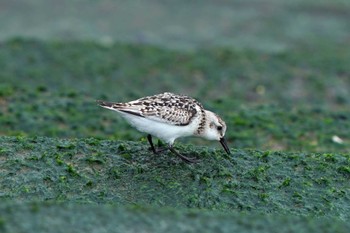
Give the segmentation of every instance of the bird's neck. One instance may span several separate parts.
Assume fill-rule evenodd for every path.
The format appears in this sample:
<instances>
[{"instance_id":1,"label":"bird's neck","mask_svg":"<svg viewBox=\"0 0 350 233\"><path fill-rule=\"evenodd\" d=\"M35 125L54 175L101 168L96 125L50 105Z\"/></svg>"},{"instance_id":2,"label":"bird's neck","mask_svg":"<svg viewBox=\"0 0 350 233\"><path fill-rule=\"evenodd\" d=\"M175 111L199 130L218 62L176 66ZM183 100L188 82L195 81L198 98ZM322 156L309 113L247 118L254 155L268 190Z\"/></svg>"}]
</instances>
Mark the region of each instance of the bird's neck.
<instances>
[{"instance_id":1,"label":"bird's neck","mask_svg":"<svg viewBox=\"0 0 350 233\"><path fill-rule=\"evenodd\" d=\"M199 110L199 122L198 127L196 131L196 135L200 136L204 135L206 127L207 121L207 111L202 109L201 110L200 112Z\"/></svg>"}]
</instances>

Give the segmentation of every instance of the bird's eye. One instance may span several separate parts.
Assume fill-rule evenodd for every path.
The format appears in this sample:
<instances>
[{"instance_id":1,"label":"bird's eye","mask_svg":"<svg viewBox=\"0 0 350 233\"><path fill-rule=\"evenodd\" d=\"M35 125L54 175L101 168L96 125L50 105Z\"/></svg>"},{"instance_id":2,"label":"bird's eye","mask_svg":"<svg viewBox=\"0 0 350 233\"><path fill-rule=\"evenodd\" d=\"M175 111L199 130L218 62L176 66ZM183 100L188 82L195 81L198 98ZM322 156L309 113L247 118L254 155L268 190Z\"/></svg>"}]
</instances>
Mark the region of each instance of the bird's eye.
<instances>
[{"instance_id":1,"label":"bird's eye","mask_svg":"<svg viewBox=\"0 0 350 233\"><path fill-rule=\"evenodd\" d=\"M222 126L217 126L217 130L221 131L222 130Z\"/></svg>"}]
</instances>

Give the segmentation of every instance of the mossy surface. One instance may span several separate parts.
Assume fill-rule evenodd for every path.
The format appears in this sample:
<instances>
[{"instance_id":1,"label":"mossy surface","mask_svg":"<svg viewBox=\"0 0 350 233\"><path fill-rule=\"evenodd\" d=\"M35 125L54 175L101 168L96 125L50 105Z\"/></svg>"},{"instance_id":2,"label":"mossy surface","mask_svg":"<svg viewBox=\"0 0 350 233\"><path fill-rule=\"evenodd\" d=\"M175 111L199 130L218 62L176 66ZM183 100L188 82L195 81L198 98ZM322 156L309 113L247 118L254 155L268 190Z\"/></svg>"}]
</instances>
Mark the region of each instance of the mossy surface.
<instances>
[{"instance_id":1,"label":"mossy surface","mask_svg":"<svg viewBox=\"0 0 350 233\"><path fill-rule=\"evenodd\" d=\"M201 159L199 164L188 165L170 153L155 156L149 151L147 143L89 139L69 140L65 139L35 138L1 137L1 180L2 200L75 202L83 203L132 204L141 206L146 205L163 207L168 206L174 207L241 212L272 213L336 217L344 220L349 218L350 208L348 204L350 197L350 185L348 181L350 176L350 160L348 155L313 153L288 153L251 150L234 150L230 158L220 150L182 145L176 148L184 154Z\"/></svg>"},{"instance_id":2,"label":"mossy surface","mask_svg":"<svg viewBox=\"0 0 350 233\"><path fill-rule=\"evenodd\" d=\"M350 102L349 82L350 52L347 46L341 47L321 43L318 49L306 47L286 52L272 54L223 48L200 50L192 53L166 50L144 45L114 44L104 46L91 42L46 42L22 39L14 39L0 44L0 232L42 232L58 223L67 222L80 233L93 228L101 232L100 225L110 229L121 222L115 232L126 232L122 229L148 229L153 232L181 227L198 232L197 227L224 232L230 227L243 232L252 229L261 232L272 232L282 226L295 232L317 232L321 229L331 232L347 232L350 209L350 160L349 156L350 114L348 106ZM196 98L207 108L219 113L228 125L227 138L233 154L227 156L217 142L209 142L199 139L184 139L177 141L175 148L185 155L201 159L201 163L188 165L169 152L155 156L149 151L146 139L115 113L98 107L94 100L126 101L166 91L187 94ZM53 224L52 213L57 213L57 222ZM13 224L14 219L23 219L22 224ZM58 233L64 228L56 227Z\"/></svg>"},{"instance_id":3,"label":"mossy surface","mask_svg":"<svg viewBox=\"0 0 350 233\"><path fill-rule=\"evenodd\" d=\"M156 233L165 232L173 233L182 232L220 232L224 233L235 232L257 232L268 233L293 232L298 233L323 232L330 232L347 233L350 226L348 222L343 222L335 218L315 218L299 216L279 215L270 214L264 215L253 213L224 213L216 211L198 210L180 210L172 208L167 208L163 209L148 207L107 205L63 203L41 203L33 202L23 204L13 203L0 206L0 229L3 232L34 232L38 233L45 232L59 233L82 232L116 232L120 233L131 232L152 232Z\"/></svg>"},{"instance_id":4,"label":"mossy surface","mask_svg":"<svg viewBox=\"0 0 350 233\"><path fill-rule=\"evenodd\" d=\"M99 108L95 102L96 98L114 101L128 101L148 95L169 91L190 95L202 102L205 107L220 114L228 126L227 137L234 148L256 148L266 150L302 151L315 152L349 152L350 114L348 106L350 102L349 82L350 50L336 47L326 47L319 51L304 49L282 54L263 54L251 51L237 51L226 49L199 50L193 53L176 52L145 46L115 44L110 47L84 42L44 42L16 39L2 44L0 48L0 98L1 102L0 121L2 135L17 135L63 137L94 137L110 139L139 140L143 135L130 128L125 121L113 112ZM345 143L336 143L331 139L335 136L340 137ZM205 141L199 140L195 142L208 145Z\"/></svg>"}]
</instances>

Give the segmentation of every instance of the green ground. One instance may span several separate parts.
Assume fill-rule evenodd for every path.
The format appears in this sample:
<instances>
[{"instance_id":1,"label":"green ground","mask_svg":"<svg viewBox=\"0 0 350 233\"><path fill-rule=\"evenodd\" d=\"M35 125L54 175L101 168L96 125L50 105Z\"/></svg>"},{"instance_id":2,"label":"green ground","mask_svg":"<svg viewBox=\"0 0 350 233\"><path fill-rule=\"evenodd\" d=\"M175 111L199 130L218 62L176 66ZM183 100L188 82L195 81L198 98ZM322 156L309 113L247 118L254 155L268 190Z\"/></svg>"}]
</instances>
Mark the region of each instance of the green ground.
<instances>
[{"instance_id":1,"label":"green ground","mask_svg":"<svg viewBox=\"0 0 350 233\"><path fill-rule=\"evenodd\" d=\"M34 219L58 209L58 222L76 212L87 213L87 217L73 224L84 232L85 221L103 226L103 216L95 213L96 208L110 219L117 213L122 229L138 223L151 231L164 228L148 219L161 216L165 228L178 229L183 223L185 228L194 231L211 215L221 223L207 222L211 226L225 232L230 228L245 230L256 229L261 232L271 232L271 228L281 225L296 232L302 229L316 229L320 225L330 231L347 232L349 215L350 184L349 127L350 112L347 108L350 98L349 92L343 90L349 86L347 67L350 51L326 48L319 52L310 53L305 49L288 53L271 55L250 51L239 52L231 49L203 50L193 53L176 52L145 46L116 44L107 48L93 43L71 42L46 42L17 39L2 43L0 50L1 76L0 92L1 114L0 162L1 209L0 226L8 232L27 231L26 227L34 232L51 227L49 219L42 224L14 225L12 218ZM130 128L122 119L112 112L99 108L94 99L128 100L166 90L182 93L189 93L202 101L207 108L216 110L226 121L228 126L227 137L233 153L229 158L216 143L208 143L199 139L180 140L176 147L186 155L200 158L202 163L191 165L185 164L169 153L158 156L151 155L143 135ZM125 222L121 220L132 214L138 216ZM333 140L334 135L342 138L342 144ZM156 207L168 209L164 215ZM247 223L247 218L252 220L252 225ZM34 211L36 215L27 218Z\"/></svg>"},{"instance_id":2,"label":"green ground","mask_svg":"<svg viewBox=\"0 0 350 233\"><path fill-rule=\"evenodd\" d=\"M1 135L47 136L54 137L93 137L114 139L137 140L144 136L132 129L119 117L114 113L97 107L95 100L100 99L116 101L127 101L147 95L168 91L187 94L193 96L203 103L205 107L219 113L228 123L227 137L233 148L252 148L256 149L319 152L349 152L348 143L350 111L348 107L350 100L348 70L350 58L350 49L322 47L321 51L310 52L306 49L273 55L249 51L241 52L225 49L200 50L194 53L177 52L144 46L116 44L110 47L104 47L91 43L78 42L50 43L17 39L2 44L0 51L1 81L0 88L1 104ZM345 143L337 144L332 141L333 135L343 139ZM200 139L195 143L206 143Z\"/></svg>"},{"instance_id":3,"label":"green ground","mask_svg":"<svg viewBox=\"0 0 350 233\"><path fill-rule=\"evenodd\" d=\"M230 157L220 150L187 146L178 146L183 153L201 158L201 163L188 165L169 153L159 156L152 155L147 149L146 143L89 139L69 140L65 139L41 138L4 137L0 139L3 146L1 153L3 175L1 182L3 200L76 202L85 203L107 203L112 205L127 204L176 207L181 208L199 208L224 211L287 214L338 217L345 220L349 218L349 207L347 203L350 197L349 189L350 163L348 155L311 153L290 153L249 150L233 150Z\"/></svg>"},{"instance_id":4,"label":"green ground","mask_svg":"<svg viewBox=\"0 0 350 233\"><path fill-rule=\"evenodd\" d=\"M156 0L138 1L140 5L118 1L99 0L83 5L79 0L71 4L65 0L54 8L51 1L6 1L1 4L0 32L0 232L12 233L19 232L349 232L350 206L350 91L350 59L348 2L342 0L330 1L280 1L270 0L263 4L259 1L235 1L218 4L205 1L199 6L183 1L163 3ZM199 158L201 163L188 165L169 152L156 156L149 151L145 136L131 128L116 113L97 107L95 100L127 101L165 91L187 94L196 98L207 108L216 112L226 121L228 128L226 135L232 152L231 156L226 155L218 143L195 138L177 140L176 148L187 156Z\"/></svg>"},{"instance_id":5,"label":"green ground","mask_svg":"<svg viewBox=\"0 0 350 233\"><path fill-rule=\"evenodd\" d=\"M165 209L130 207L121 207L91 204L70 204L34 203L26 205L21 204L1 205L0 212L10 212L12 218L1 219L0 226L1 230L5 229L9 232L93 232L168 232L172 233L183 232L203 232L205 233L216 232L228 233L233 232L264 232L268 233L291 232L309 233L310 232L328 232L348 232L350 225L335 218L305 218L296 216L280 215L276 216L268 215L239 213L235 212L228 213L224 213L216 211L198 210L180 210L165 208Z\"/></svg>"}]
</instances>

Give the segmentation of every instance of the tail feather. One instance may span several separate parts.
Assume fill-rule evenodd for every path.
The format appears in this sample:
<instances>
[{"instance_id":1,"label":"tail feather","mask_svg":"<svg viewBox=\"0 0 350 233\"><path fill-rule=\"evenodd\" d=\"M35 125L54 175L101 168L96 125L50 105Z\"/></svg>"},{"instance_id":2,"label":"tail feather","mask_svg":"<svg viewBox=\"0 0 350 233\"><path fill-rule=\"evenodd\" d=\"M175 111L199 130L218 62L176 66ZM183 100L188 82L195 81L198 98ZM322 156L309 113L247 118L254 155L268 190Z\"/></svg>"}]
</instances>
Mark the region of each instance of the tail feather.
<instances>
[{"instance_id":1,"label":"tail feather","mask_svg":"<svg viewBox=\"0 0 350 233\"><path fill-rule=\"evenodd\" d=\"M119 105L117 104L119 103L108 102L106 101L96 100L97 104L101 106L102 107L107 107L111 108Z\"/></svg>"},{"instance_id":2,"label":"tail feather","mask_svg":"<svg viewBox=\"0 0 350 233\"><path fill-rule=\"evenodd\" d=\"M96 101L101 107L110 108L118 109L124 107L125 107L125 103L110 102L106 101L96 100Z\"/></svg>"},{"instance_id":3,"label":"tail feather","mask_svg":"<svg viewBox=\"0 0 350 233\"><path fill-rule=\"evenodd\" d=\"M134 115L142 117L144 117L138 107L137 108L133 108L136 106L128 106L124 103L107 102L107 101L96 100L96 101L101 107L116 111L118 111Z\"/></svg>"}]
</instances>

